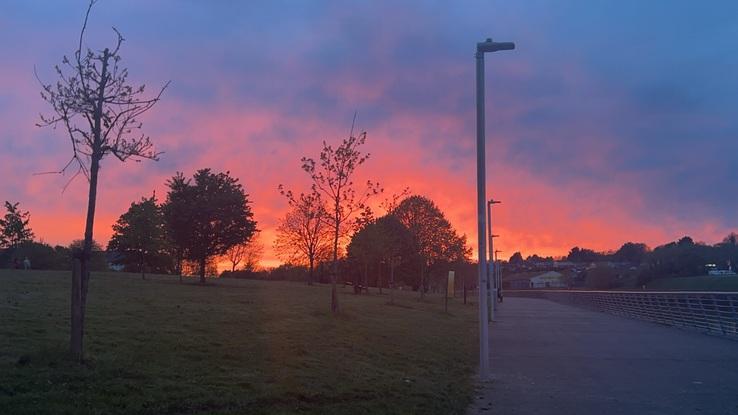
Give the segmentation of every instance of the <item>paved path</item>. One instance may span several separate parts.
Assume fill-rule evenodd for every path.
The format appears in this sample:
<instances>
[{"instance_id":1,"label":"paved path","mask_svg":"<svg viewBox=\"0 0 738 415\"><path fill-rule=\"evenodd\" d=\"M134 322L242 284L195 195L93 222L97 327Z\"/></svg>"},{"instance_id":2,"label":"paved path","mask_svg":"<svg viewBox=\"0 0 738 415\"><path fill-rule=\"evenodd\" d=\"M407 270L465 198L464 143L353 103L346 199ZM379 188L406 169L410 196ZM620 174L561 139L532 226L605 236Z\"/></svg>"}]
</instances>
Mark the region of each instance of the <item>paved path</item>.
<instances>
[{"instance_id":1,"label":"paved path","mask_svg":"<svg viewBox=\"0 0 738 415\"><path fill-rule=\"evenodd\" d=\"M522 298L507 298L498 310L497 322L491 325L492 368L494 379L481 390L469 414L588 414L600 415L623 414L738 414L738 341L731 340L558 304L547 300Z\"/></svg>"}]
</instances>

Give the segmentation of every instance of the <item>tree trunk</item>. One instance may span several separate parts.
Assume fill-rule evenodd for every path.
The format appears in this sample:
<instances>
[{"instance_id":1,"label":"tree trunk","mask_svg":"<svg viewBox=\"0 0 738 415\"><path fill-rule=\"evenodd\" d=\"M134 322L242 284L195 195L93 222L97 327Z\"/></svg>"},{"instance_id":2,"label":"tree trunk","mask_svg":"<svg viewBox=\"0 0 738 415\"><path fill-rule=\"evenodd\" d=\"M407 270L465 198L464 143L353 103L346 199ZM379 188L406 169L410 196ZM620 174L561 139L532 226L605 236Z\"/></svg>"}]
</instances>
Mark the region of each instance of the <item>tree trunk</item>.
<instances>
[{"instance_id":1,"label":"tree trunk","mask_svg":"<svg viewBox=\"0 0 738 415\"><path fill-rule=\"evenodd\" d=\"M93 115L93 146L90 158L89 185L88 204L84 238L83 250L80 260L79 290L74 284L77 279L73 275L72 300L73 306L72 319L71 342L70 347L73 357L80 362L84 359L83 348L84 324L90 275L90 262L93 239L93 229L96 204L96 196L100 161L103 156L101 131L103 106L108 78L108 68L109 50L104 49L97 98ZM78 292L80 298L79 302L74 302Z\"/></svg>"},{"instance_id":2,"label":"tree trunk","mask_svg":"<svg viewBox=\"0 0 738 415\"><path fill-rule=\"evenodd\" d=\"M176 271L179 277L179 283L183 283L182 270L182 262L183 262L181 250L177 249L176 266Z\"/></svg>"},{"instance_id":3,"label":"tree trunk","mask_svg":"<svg viewBox=\"0 0 738 415\"><path fill-rule=\"evenodd\" d=\"M206 258L204 257L200 259L200 281L201 285L206 283L205 275L206 269Z\"/></svg>"},{"instance_id":4,"label":"tree trunk","mask_svg":"<svg viewBox=\"0 0 738 415\"><path fill-rule=\"evenodd\" d=\"M141 256L141 272L142 280L145 280L145 255L142 251Z\"/></svg>"},{"instance_id":5,"label":"tree trunk","mask_svg":"<svg viewBox=\"0 0 738 415\"><path fill-rule=\"evenodd\" d=\"M391 298L390 296L390 303L394 305L394 293L395 289L394 270L395 263L394 262L394 258L392 258L390 264L390 283L389 285Z\"/></svg>"},{"instance_id":6,"label":"tree trunk","mask_svg":"<svg viewBox=\"0 0 738 415\"><path fill-rule=\"evenodd\" d=\"M381 260L378 265L377 283L379 294L382 295L382 278L381 280L382 274L382 265Z\"/></svg>"},{"instance_id":7,"label":"tree trunk","mask_svg":"<svg viewBox=\"0 0 738 415\"><path fill-rule=\"evenodd\" d=\"M310 254L309 259L309 270L308 274L307 285L313 285L314 261L314 256Z\"/></svg>"},{"instance_id":8,"label":"tree trunk","mask_svg":"<svg viewBox=\"0 0 738 415\"><path fill-rule=\"evenodd\" d=\"M368 293L368 260L364 265L364 270L363 279L360 280L359 288L359 292L357 293L361 294L362 288Z\"/></svg>"},{"instance_id":9,"label":"tree trunk","mask_svg":"<svg viewBox=\"0 0 738 415\"><path fill-rule=\"evenodd\" d=\"M98 151L93 151L91 159L88 204L83 248L80 259L79 289L73 285L77 279L73 276L72 299L73 306L72 319L71 343L70 346L73 357L80 362L84 359L83 348L84 324L86 309L86 303L88 291L90 275L90 260L92 251L94 218L96 205L96 196L99 168L99 162L101 157ZM79 302L76 304L74 298L79 291Z\"/></svg>"},{"instance_id":10,"label":"tree trunk","mask_svg":"<svg viewBox=\"0 0 738 415\"><path fill-rule=\"evenodd\" d=\"M72 289L71 298L71 321L70 344L71 353L74 360L81 362L83 358L83 344L82 309L81 304L82 298L81 291L81 267L79 255L75 255L73 259Z\"/></svg>"},{"instance_id":11,"label":"tree trunk","mask_svg":"<svg viewBox=\"0 0 738 415\"><path fill-rule=\"evenodd\" d=\"M420 268L420 298L421 300L425 298L425 273L424 275L425 268L423 263L421 263Z\"/></svg>"},{"instance_id":12,"label":"tree trunk","mask_svg":"<svg viewBox=\"0 0 738 415\"><path fill-rule=\"evenodd\" d=\"M338 267L337 256L338 243L339 233L339 225L336 216L335 230L334 234L333 259L333 271L331 277L332 288L331 289L331 312L337 313L339 309L337 294L337 290L336 286L337 282Z\"/></svg>"}]
</instances>

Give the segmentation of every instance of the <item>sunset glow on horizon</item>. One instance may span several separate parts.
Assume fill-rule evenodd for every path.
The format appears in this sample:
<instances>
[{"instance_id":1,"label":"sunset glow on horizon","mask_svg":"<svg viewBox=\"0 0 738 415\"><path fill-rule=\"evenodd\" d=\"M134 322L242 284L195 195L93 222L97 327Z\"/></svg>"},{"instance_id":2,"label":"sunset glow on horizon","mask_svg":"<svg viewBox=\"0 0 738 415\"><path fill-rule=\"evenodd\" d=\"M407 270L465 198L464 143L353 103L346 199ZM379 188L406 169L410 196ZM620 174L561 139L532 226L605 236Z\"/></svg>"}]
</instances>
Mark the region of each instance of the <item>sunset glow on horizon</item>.
<instances>
[{"instance_id":1,"label":"sunset glow on horizon","mask_svg":"<svg viewBox=\"0 0 738 415\"><path fill-rule=\"evenodd\" d=\"M379 202L405 188L434 200L476 252L474 97L474 44L490 35L517 42L517 51L487 58L487 195L503 202L494 207L495 244L505 259L518 250L524 255L563 256L574 246L613 251L626 241L643 242L652 247L686 236L712 244L738 228L736 182L738 178L738 61L734 47L736 28L725 8L738 8L731 2L707 3L696 12L679 2L613 2L608 6L593 2L471 2L462 9L449 4L428 2L362 2L346 8L337 2L283 2L245 3L105 1L96 6L88 40L93 49L111 43L113 25L127 38L121 51L131 79L152 91L172 80L160 103L143 118L143 130L163 153L160 161L120 162L111 156L102 161L94 238L105 246L112 233L111 225L134 202L155 192L160 202L166 198L166 180L179 171L189 176L202 167L232 173L245 187L266 252L261 264L271 266L280 263L272 248L278 219L289 209L279 185L297 192L309 190L309 178L301 169L301 156L317 158L323 140L333 144L348 136L354 112L358 113L357 127L368 134L364 149L372 156L358 171L357 184L369 179L381 182L385 192L372 202L380 215ZM75 49L86 1L67 3L12 3L0 17L0 53L8 57L0 71L0 175L0 202L8 200L31 212L30 225L39 240L64 245L83 236L87 191L85 178L79 177L62 192L71 175L36 174L61 169L72 154L64 131L37 128L38 114L49 112L33 70L47 83L55 80L53 66ZM691 44L709 45L696 51Z\"/></svg>"}]
</instances>

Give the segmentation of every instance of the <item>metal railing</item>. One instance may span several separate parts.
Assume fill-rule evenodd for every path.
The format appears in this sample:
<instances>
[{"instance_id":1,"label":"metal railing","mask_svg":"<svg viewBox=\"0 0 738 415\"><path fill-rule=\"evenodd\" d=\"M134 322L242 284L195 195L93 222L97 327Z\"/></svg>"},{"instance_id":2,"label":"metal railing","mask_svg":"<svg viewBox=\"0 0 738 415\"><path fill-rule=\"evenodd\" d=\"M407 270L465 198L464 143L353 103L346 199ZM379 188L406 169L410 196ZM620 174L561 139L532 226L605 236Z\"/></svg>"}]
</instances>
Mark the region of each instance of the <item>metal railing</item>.
<instances>
[{"instance_id":1,"label":"metal railing","mask_svg":"<svg viewBox=\"0 0 738 415\"><path fill-rule=\"evenodd\" d=\"M625 317L649 321L672 326L694 329L713 334L721 335L738 340L738 292L699 292L605 291L551 290L506 290L504 295L518 297L545 298L556 302L578 306Z\"/></svg>"}]
</instances>

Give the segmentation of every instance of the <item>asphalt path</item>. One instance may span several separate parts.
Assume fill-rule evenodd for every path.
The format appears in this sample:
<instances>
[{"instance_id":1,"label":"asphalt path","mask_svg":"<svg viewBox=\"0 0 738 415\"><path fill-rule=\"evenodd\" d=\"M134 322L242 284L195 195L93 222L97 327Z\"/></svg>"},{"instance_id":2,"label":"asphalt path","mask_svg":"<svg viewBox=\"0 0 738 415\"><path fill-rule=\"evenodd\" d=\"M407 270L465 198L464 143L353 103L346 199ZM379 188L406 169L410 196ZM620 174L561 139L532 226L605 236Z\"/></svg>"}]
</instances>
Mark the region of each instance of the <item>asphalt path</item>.
<instances>
[{"instance_id":1,"label":"asphalt path","mask_svg":"<svg viewBox=\"0 0 738 415\"><path fill-rule=\"evenodd\" d=\"M481 385L469 414L589 414L600 415L623 414L738 414L738 341L691 331L611 315L560 304L541 299L507 298L498 310L497 321L490 326L492 380Z\"/></svg>"}]
</instances>

